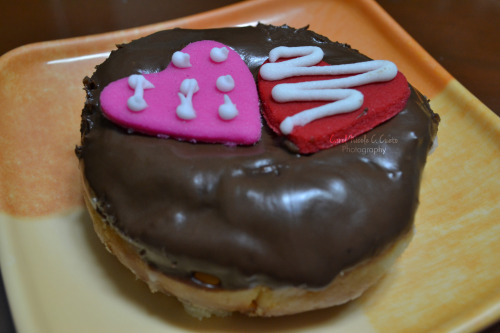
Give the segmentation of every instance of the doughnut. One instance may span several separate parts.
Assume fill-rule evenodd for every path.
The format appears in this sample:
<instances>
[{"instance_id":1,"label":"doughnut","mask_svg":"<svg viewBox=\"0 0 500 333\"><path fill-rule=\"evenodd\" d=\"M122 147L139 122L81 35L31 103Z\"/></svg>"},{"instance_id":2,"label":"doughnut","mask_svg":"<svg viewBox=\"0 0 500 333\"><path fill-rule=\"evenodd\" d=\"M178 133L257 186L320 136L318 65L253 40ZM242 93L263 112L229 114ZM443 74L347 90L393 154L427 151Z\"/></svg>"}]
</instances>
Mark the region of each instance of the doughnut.
<instances>
[{"instance_id":1,"label":"doughnut","mask_svg":"<svg viewBox=\"0 0 500 333\"><path fill-rule=\"evenodd\" d=\"M373 60L346 44L335 42L308 29L259 24L255 26L197 30L177 28L158 32L117 47L84 83L87 98L82 112L81 143L75 150L80 164L84 196L96 233L107 249L152 290L175 296L193 316L201 318L239 313L267 317L289 315L343 304L358 297L386 273L408 245L414 232L414 221L423 169L437 133L439 116L432 111L426 98L407 81L391 61Z\"/></svg>"}]
</instances>

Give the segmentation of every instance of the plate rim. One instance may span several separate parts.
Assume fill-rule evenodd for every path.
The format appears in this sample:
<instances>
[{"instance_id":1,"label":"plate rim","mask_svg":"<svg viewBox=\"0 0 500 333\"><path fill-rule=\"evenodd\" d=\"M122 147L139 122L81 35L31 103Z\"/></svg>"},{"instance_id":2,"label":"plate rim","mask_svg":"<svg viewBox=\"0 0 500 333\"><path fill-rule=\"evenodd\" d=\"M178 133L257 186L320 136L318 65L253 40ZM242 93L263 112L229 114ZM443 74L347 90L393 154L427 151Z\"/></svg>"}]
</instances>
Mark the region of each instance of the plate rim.
<instances>
[{"instance_id":1,"label":"plate rim","mask_svg":"<svg viewBox=\"0 0 500 333\"><path fill-rule=\"evenodd\" d=\"M137 38L159 30L163 30L166 25L178 24L188 20L195 20L199 17L208 17L221 15L221 13L225 13L229 6L232 11L241 7L247 9L254 6L258 6L263 3L268 3L271 1L263 0L255 0L236 4L216 9L208 12L196 14L185 18L181 18L134 28L125 29L86 36L82 36L42 42L32 43L24 45L7 52L0 57L0 70L10 61L27 53L42 51L54 47L63 47L63 48L82 43L89 43L96 39L100 42L107 42L117 39L121 36L127 36L127 38ZM443 72L439 74L442 75L441 79L451 80L453 78L439 63L437 69ZM365 3L376 8L377 4L371 0L358 0L359 3ZM10 299L6 279L3 280L6 287L6 291L10 305ZM5 268L4 260L0 260L0 267ZM2 274L5 278L5 271L1 269ZM2 251L0 251L0 257L2 257ZM282 3L287 1L278 0ZM416 41L415 45L420 46ZM4 224L1 222L0 227ZM489 323L482 323L486 325Z\"/></svg>"}]
</instances>

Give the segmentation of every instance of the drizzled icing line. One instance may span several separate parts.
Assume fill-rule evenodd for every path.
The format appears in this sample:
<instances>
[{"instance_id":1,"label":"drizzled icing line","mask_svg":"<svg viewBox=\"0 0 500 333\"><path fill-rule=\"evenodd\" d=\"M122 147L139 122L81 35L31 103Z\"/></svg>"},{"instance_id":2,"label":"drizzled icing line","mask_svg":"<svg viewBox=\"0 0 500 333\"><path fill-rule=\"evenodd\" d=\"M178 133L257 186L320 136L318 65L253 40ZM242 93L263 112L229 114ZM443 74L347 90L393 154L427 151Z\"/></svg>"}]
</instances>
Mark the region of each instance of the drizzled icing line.
<instances>
[{"instance_id":1,"label":"drizzled icing line","mask_svg":"<svg viewBox=\"0 0 500 333\"><path fill-rule=\"evenodd\" d=\"M271 50L269 56L269 63L264 64L260 70L260 75L264 80L275 81L297 76L316 75L340 75L357 74L348 77L317 81L310 81L295 83L285 83L276 85L272 91L272 98L278 102L305 101L335 101L315 108L308 109L286 118L280 123L280 131L285 135L290 134L295 126L303 126L315 120L333 115L355 111L363 105L363 95L357 90L349 88L377 82L391 81L398 74L398 69L394 63L384 60L378 60L349 64L322 66L315 66L323 59L324 53L321 48L313 46L291 47L280 46ZM275 62L282 58L294 58L279 62Z\"/></svg>"}]
</instances>

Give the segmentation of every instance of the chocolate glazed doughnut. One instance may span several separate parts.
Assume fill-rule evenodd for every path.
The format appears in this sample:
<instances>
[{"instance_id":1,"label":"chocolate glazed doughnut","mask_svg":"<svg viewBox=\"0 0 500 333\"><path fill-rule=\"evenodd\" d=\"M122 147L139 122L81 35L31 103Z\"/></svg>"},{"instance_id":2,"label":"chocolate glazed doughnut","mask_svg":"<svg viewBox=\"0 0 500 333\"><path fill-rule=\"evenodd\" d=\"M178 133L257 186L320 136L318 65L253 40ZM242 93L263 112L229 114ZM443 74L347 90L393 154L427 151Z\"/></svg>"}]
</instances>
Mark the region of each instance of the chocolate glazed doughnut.
<instances>
[{"instance_id":1,"label":"chocolate glazed doughnut","mask_svg":"<svg viewBox=\"0 0 500 333\"><path fill-rule=\"evenodd\" d=\"M278 46L319 46L324 52L324 60L330 64L356 63L370 59L347 45L334 42L309 30L258 24L254 27L195 30L176 29L159 32L118 47L91 77L84 80L87 96L82 116L82 144L77 150L86 192L86 199L98 234L111 252L153 289L177 296L197 316L237 311L253 315L271 316L295 313L343 303L357 296L383 274L405 247L411 237L422 171L437 131L439 116L433 113L424 97L412 87L406 107L393 118L354 140L311 154L297 154L286 148L287 142L275 134L263 120L261 140L251 146L235 146L164 139L133 132L114 124L103 115L100 103L100 93L110 83L134 74L160 72L169 65L173 53L196 41L209 40L223 43L238 52L256 80L259 68L268 59L269 51Z\"/></svg>"}]
</instances>

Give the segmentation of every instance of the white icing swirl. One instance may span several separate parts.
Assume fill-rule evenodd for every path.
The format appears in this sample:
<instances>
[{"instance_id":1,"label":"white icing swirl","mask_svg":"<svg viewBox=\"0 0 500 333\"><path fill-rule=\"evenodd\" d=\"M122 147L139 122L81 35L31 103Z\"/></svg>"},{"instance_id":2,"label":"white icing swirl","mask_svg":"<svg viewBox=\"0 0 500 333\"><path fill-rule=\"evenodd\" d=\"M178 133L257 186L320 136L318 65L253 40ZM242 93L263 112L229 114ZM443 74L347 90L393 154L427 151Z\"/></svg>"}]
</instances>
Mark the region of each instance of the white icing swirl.
<instances>
[{"instance_id":1,"label":"white icing swirl","mask_svg":"<svg viewBox=\"0 0 500 333\"><path fill-rule=\"evenodd\" d=\"M321 48L313 46L291 47L280 46L270 51L269 62L261 67L260 74L263 79L271 81L281 80L289 77L311 75L335 75L358 74L347 77L335 79L294 83L278 84L272 90L272 98L278 102L305 101L334 101L334 102L300 112L284 119L280 126L281 132L285 135L290 134L295 126L303 126L315 120L332 115L356 111L363 103L363 95L355 89L344 89L372 83L390 81L397 75L398 70L395 64L389 61L381 60L376 60L350 64L322 66L314 66L322 60L324 54ZM289 60L276 63L279 58L294 58Z\"/></svg>"},{"instance_id":2,"label":"white icing swirl","mask_svg":"<svg viewBox=\"0 0 500 333\"><path fill-rule=\"evenodd\" d=\"M216 81L216 86L219 91L224 92L228 92L234 89L235 85L234 79L233 79L231 75L223 75L225 76L220 76Z\"/></svg>"},{"instance_id":3,"label":"white icing swirl","mask_svg":"<svg viewBox=\"0 0 500 333\"><path fill-rule=\"evenodd\" d=\"M192 66L190 62L190 54L179 51L176 51L172 56L172 60L171 60L173 65L179 68L188 68Z\"/></svg>"},{"instance_id":4,"label":"white icing swirl","mask_svg":"<svg viewBox=\"0 0 500 333\"><path fill-rule=\"evenodd\" d=\"M224 104L220 105L219 110L219 115L222 119L226 120L230 120L235 118L238 114L238 111L235 104L231 101L230 97L226 94L224 94Z\"/></svg>"},{"instance_id":5,"label":"white icing swirl","mask_svg":"<svg viewBox=\"0 0 500 333\"><path fill-rule=\"evenodd\" d=\"M127 107L132 111L138 112L143 110L149 107L144 98L144 89L150 89L154 88L154 85L146 79L143 75L138 74L134 74L128 77L128 84L130 88L134 89L134 94L127 101Z\"/></svg>"},{"instance_id":6,"label":"white icing swirl","mask_svg":"<svg viewBox=\"0 0 500 333\"><path fill-rule=\"evenodd\" d=\"M211 49L210 53L210 57L212 61L219 63L223 62L228 59L229 51L226 47L223 47L219 48L215 47Z\"/></svg>"},{"instance_id":7,"label":"white icing swirl","mask_svg":"<svg viewBox=\"0 0 500 333\"><path fill-rule=\"evenodd\" d=\"M197 80L193 78L194 79L184 79L180 86L180 91L178 95L180 99L180 103L176 109L176 113L179 118L186 120L191 120L196 118L196 112L193 106L192 102L192 98L193 94L199 90L199 86Z\"/></svg>"}]
</instances>

